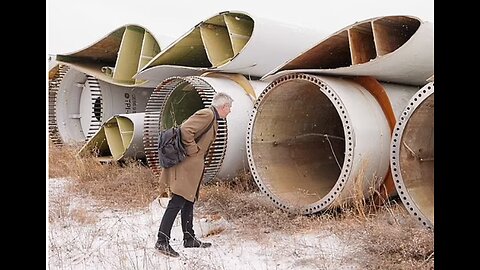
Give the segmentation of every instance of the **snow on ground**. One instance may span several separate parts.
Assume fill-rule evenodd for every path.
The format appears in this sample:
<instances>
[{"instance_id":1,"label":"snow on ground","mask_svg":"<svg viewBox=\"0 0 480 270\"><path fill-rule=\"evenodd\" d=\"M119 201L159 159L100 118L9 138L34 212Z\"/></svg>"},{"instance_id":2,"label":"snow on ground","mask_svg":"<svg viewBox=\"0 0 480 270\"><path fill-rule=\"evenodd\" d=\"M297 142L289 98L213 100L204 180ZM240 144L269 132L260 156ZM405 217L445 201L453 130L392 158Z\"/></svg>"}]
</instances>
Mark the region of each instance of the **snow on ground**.
<instances>
[{"instance_id":1,"label":"snow on ground","mask_svg":"<svg viewBox=\"0 0 480 270\"><path fill-rule=\"evenodd\" d=\"M194 228L198 238L203 241L212 242L213 246L205 249L183 248L179 215L173 227L171 245L181 256L177 258L171 258L157 252L154 248L158 229L164 209L158 200L153 201L148 209L132 211L118 211L103 208L87 197L75 197L65 191L66 179L49 179L48 269L249 269L361 269L350 259L355 250L335 235L320 228L316 232L304 233L290 233L270 232L246 233L241 228L231 225L224 218L206 217L195 217Z\"/></svg>"}]
</instances>

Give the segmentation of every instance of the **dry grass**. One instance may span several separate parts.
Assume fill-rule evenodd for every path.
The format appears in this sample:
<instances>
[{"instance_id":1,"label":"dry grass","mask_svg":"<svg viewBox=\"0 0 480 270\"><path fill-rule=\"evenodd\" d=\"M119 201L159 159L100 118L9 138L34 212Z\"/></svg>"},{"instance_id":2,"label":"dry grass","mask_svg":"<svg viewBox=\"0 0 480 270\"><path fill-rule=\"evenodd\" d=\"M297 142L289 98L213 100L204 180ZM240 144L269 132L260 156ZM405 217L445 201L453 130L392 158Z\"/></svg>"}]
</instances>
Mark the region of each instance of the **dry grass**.
<instances>
[{"instance_id":1,"label":"dry grass","mask_svg":"<svg viewBox=\"0 0 480 270\"><path fill-rule=\"evenodd\" d=\"M230 222L243 229L246 237L255 236L257 240L267 233L277 231L292 232L303 232L314 231L320 228L333 232L350 241L352 247L361 251L351 260L360 262L366 269L434 269L433 232L417 223L397 200L387 201L381 206L373 202L373 193L367 196L360 196L361 192L356 189L354 199L349 206L345 205L335 209L330 209L318 214L307 216L288 213L274 207L272 203L255 188L250 187L254 180L248 173L234 180L237 183L221 182L202 187L198 205L199 211L205 213L214 213L222 216Z\"/></svg>"},{"instance_id":2,"label":"dry grass","mask_svg":"<svg viewBox=\"0 0 480 270\"><path fill-rule=\"evenodd\" d=\"M309 217L302 215L292 214L281 210L275 207L264 195L259 192L257 188L251 188L251 184L243 183L249 181L254 182L247 173L246 174L235 183L229 182L217 182L210 185L203 186L200 192L200 199L197 206L199 212L212 213L220 215L230 222L255 234L259 231L267 233L273 231L294 231L308 230L314 224L318 224L319 220L327 218L326 216L313 216Z\"/></svg>"},{"instance_id":3,"label":"dry grass","mask_svg":"<svg viewBox=\"0 0 480 270\"><path fill-rule=\"evenodd\" d=\"M402 204L398 204L394 201L389 204L378 208L377 213L371 218L367 220L362 220L356 217L353 211L345 212L337 218L337 222L330 228L336 233L343 236L343 238L351 241L353 245L357 245L362 252L355 255L362 257L362 261L365 269L434 269L434 236L432 231L427 229L410 216Z\"/></svg>"},{"instance_id":4,"label":"dry grass","mask_svg":"<svg viewBox=\"0 0 480 270\"><path fill-rule=\"evenodd\" d=\"M50 197L54 197L54 198L54 199L49 200L49 204L48 211L49 211L48 218L50 224L59 220L64 220L68 218L69 218L70 213L69 212L69 208L70 204L68 198L68 196L63 195L57 196L55 197L50 194Z\"/></svg>"},{"instance_id":5,"label":"dry grass","mask_svg":"<svg viewBox=\"0 0 480 270\"><path fill-rule=\"evenodd\" d=\"M101 163L92 156L81 158L76 155L78 151L78 147L58 146L50 145L49 150L49 178L54 178L67 177L72 179L70 189L78 193L87 194L93 198L111 207L122 209L128 209L148 206L151 202L158 194L158 179L153 174L151 170L140 163L136 161L128 161L121 163L116 162L104 164Z\"/></svg>"},{"instance_id":6,"label":"dry grass","mask_svg":"<svg viewBox=\"0 0 480 270\"><path fill-rule=\"evenodd\" d=\"M273 205L258 189L249 173L246 172L230 181L219 181L202 186L200 190L200 199L195 208L196 214L222 217L235 227L241 228L243 235L261 240L261 236L272 232L286 232L290 233L315 231L319 228L334 233L351 244L351 248L357 250L351 260L357 262L366 269L434 269L433 233L417 223L397 200L390 201L382 206L376 205L362 195L357 194L353 204L335 209L330 209L320 214L306 216L284 212ZM49 174L51 178L65 177L70 179L70 190L79 194L88 195L108 207L131 209L148 206L158 195L157 185L158 180L147 167L133 161L122 163L101 164L92 157L80 158L76 156L77 149L73 147L57 147L51 146L49 156ZM91 223L95 221L95 216L90 216L84 211L80 210L72 214L77 222ZM65 207L54 207L50 204L49 215L58 218L67 215ZM212 231L212 235L223 233L221 231Z\"/></svg>"},{"instance_id":7,"label":"dry grass","mask_svg":"<svg viewBox=\"0 0 480 270\"><path fill-rule=\"evenodd\" d=\"M81 209L73 209L71 215L70 215L73 220L78 223L83 224L93 224L98 221L98 218L95 213L92 213L87 210L83 208L79 208Z\"/></svg>"}]
</instances>

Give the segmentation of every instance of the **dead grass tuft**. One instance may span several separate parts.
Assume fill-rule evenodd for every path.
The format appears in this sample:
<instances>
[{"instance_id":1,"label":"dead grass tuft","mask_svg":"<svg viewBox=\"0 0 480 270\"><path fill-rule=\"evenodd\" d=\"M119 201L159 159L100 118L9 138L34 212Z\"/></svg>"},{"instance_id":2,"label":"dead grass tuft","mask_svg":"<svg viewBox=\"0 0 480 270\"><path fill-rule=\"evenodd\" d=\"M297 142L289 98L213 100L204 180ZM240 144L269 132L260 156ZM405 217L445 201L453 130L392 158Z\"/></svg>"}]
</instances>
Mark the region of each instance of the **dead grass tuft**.
<instances>
[{"instance_id":1,"label":"dead grass tuft","mask_svg":"<svg viewBox=\"0 0 480 270\"><path fill-rule=\"evenodd\" d=\"M289 213L275 207L272 203L265 195L260 193L253 180L250 174L243 174L233 181L219 181L202 187L200 191L200 199L198 203L198 212L221 215L229 222L246 229L254 234L259 230L265 233L276 231L300 231L309 229L320 220L326 219L326 216L318 216L310 217Z\"/></svg>"},{"instance_id":2,"label":"dead grass tuft","mask_svg":"<svg viewBox=\"0 0 480 270\"><path fill-rule=\"evenodd\" d=\"M221 185L225 187L234 192L255 192L259 191L258 187L255 183L251 174L250 171L246 170L248 171L239 171L236 175L236 176L231 179L217 179L208 185Z\"/></svg>"},{"instance_id":3,"label":"dead grass tuft","mask_svg":"<svg viewBox=\"0 0 480 270\"><path fill-rule=\"evenodd\" d=\"M88 211L85 209L82 208L78 209L73 209L71 213L70 214L71 219L78 223L83 224L93 224L97 222L98 221L98 217L95 214Z\"/></svg>"},{"instance_id":4,"label":"dead grass tuft","mask_svg":"<svg viewBox=\"0 0 480 270\"><path fill-rule=\"evenodd\" d=\"M403 216L403 222L396 224L390 224L386 225L382 223L382 219L378 219L377 223L372 223L365 240L365 247L371 254L375 254L376 259L371 261L367 267L394 269L434 269L434 237L433 232L418 224L414 219L409 216Z\"/></svg>"},{"instance_id":5,"label":"dead grass tuft","mask_svg":"<svg viewBox=\"0 0 480 270\"><path fill-rule=\"evenodd\" d=\"M62 221L68 218L69 216L69 207L70 203L67 196L57 196L53 199L50 199L49 202L48 213L49 211L48 217L49 223L53 223L58 221ZM51 193L50 196L52 196Z\"/></svg>"},{"instance_id":6,"label":"dead grass tuft","mask_svg":"<svg viewBox=\"0 0 480 270\"><path fill-rule=\"evenodd\" d=\"M382 196L379 192L382 179L377 176L369 176L369 178L373 177L373 181L369 180L368 184L364 170L367 166L368 161L364 161L357 176L353 181L353 187L348 197L338 206L332 206L324 211L327 212L334 216L341 215L350 217L354 219L366 221L376 217L376 215L380 208L388 211L389 207L381 207L384 206L393 206L390 204L397 202L381 199L378 198L384 198L389 196Z\"/></svg>"},{"instance_id":7,"label":"dead grass tuft","mask_svg":"<svg viewBox=\"0 0 480 270\"><path fill-rule=\"evenodd\" d=\"M81 158L76 155L78 148L67 146L50 146L49 161L49 178L62 177L67 177L73 180L69 188L73 191L78 193L87 194L97 200L101 201L108 206L123 209L128 209L148 206L155 198L158 194L158 179L153 174L151 170L135 160L129 160L121 163L115 162L105 164L100 162L92 156L89 156Z\"/></svg>"},{"instance_id":8,"label":"dead grass tuft","mask_svg":"<svg viewBox=\"0 0 480 270\"><path fill-rule=\"evenodd\" d=\"M336 221L329 229L351 244L357 251L351 260L363 259L358 261L367 269L434 269L434 239L433 232L427 229L416 221L405 209L402 205L393 203L379 207L378 211L367 220L357 218L358 216L346 212L336 217Z\"/></svg>"},{"instance_id":9,"label":"dead grass tuft","mask_svg":"<svg viewBox=\"0 0 480 270\"><path fill-rule=\"evenodd\" d=\"M48 164L49 174L49 178L56 178L69 177L71 172L72 165L72 161L76 160L75 155L79 148L75 146L61 146L55 145L50 142L49 147L49 160Z\"/></svg>"}]
</instances>

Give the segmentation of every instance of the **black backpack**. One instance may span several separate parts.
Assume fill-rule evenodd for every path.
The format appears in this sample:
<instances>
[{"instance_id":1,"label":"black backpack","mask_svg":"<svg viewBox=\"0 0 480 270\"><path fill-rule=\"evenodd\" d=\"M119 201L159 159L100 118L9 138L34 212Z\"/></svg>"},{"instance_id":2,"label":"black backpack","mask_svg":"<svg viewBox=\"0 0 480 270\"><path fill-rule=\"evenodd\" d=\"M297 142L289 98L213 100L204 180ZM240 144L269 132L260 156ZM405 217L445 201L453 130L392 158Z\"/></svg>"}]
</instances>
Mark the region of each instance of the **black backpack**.
<instances>
[{"instance_id":1,"label":"black backpack","mask_svg":"<svg viewBox=\"0 0 480 270\"><path fill-rule=\"evenodd\" d=\"M186 157L186 151L184 146L181 140L181 134L180 127L174 127L161 131L159 135L158 147L159 163L162 168L168 168L173 166L183 161Z\"/></svg>"},{"instance_id":2,"label":"black backpack","mask_svg":"<svg viewBox=\"0 0 480 270\"><path fill-rule=\"evenodd\" d=\"M160 132L158 142L158 147L159 165L163 168L168 168L173 166L183 161L186 157L186 151L181 139L181 132L180 127L173 127ZM208 128L198 137L200 137L208 131L211 127L215 120L215 116Z\"/></svg>"}]
</instances>

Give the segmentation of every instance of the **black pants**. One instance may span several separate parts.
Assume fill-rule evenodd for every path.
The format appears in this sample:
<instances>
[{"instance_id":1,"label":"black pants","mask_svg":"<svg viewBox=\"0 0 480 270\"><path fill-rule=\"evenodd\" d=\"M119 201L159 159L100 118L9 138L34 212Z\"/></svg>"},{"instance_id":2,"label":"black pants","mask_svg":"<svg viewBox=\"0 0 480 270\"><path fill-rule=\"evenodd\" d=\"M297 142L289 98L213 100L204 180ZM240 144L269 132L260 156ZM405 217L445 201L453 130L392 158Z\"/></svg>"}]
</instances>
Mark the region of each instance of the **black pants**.
<instances>
[{"instance_id":1,"label":"black pants","mask_svg":"<svg viewBox=\"0 0 480 270\"><path fill-rule=\"evenodd\" d=\"M158 234L158 241L163 242L169 242L172 227L176 217L179 211L181 211L181 224L182 230L184 234L184 240L189 238L194 237L193 222L193 207L194 203L189 201L185 199L181 196L174 194L173 195L162 218Z\"/></svg>"}]
</instances>

